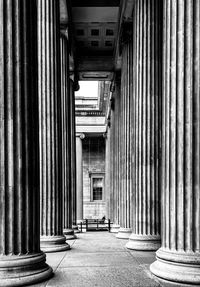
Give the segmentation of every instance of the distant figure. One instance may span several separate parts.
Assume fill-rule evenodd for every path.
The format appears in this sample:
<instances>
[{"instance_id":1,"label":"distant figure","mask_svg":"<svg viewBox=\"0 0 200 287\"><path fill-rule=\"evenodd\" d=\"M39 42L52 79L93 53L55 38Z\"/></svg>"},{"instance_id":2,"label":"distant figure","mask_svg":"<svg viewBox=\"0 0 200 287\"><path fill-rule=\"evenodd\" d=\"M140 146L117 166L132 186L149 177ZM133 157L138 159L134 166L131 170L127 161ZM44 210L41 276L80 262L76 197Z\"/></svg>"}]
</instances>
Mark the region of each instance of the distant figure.
<instances>
[{"instance_id":1,"label":"distant figure","mask_svg":"<svg viewBox=\"0 0 200 287\"><path fill-rule=\"evenodd\" d=\"M105 215L102 217L103 222L104 222L106 218Z\"/></svg>"}]
</instances>

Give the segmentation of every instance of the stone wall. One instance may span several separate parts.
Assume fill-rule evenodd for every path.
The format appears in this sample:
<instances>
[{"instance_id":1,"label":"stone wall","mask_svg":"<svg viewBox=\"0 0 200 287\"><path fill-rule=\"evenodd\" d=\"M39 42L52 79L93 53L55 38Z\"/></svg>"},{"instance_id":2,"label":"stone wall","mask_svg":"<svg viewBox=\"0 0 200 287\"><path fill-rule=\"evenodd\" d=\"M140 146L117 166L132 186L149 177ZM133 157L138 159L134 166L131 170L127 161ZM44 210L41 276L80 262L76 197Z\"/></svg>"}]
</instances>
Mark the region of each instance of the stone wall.
<instances>
[{"instance_id":1,"label":"stone wall","mask_svg":"<svg viewBox=\"0 0 200 287\"><path fill-rule=\"evenodd\" d=\"M91 192L91 175L101 175L105 176L105 140L102 135L102 137L92 137L88 138L86 137L83 141L83 218L91 218L95 219L98 218L102 218L106 214L105 199L106 198L105 191L105 177L104 182L103 197L102 201L92 201Z\"/></svg>"}]
</instances>

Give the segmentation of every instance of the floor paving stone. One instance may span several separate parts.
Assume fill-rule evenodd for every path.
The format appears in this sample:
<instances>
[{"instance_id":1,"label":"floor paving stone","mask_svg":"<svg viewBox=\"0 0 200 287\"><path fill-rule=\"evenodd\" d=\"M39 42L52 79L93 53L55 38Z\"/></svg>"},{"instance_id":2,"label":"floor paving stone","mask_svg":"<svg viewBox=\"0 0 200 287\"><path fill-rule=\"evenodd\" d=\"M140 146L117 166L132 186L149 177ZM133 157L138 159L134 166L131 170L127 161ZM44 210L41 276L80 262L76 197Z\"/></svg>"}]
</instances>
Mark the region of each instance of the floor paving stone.
<instances>
[{"instance_id":1,"label":"floor paving stone","mask_svg":"<svg viewBox=\"0 0 200 287\"><path fill-rule=\"evenodd\" d=\"M54 276L48 281L39 284L31 285L37 287L97 287L167 287L171 287L175 286L179 287L183 287L183 285L177 284L172 284L168 282L161 281L151 274L149 267L150 264L155 261L155 252L146 252L130 250L125 248L126 240L116 238L115 235L107 232L88 232L86 233L78 234L78 239L71 241L70 240L71 250L65 252L51 253L47 253L47 263L54 269ZM186 287L190 285L185 285Z\"/></svg>"}]
</instances>

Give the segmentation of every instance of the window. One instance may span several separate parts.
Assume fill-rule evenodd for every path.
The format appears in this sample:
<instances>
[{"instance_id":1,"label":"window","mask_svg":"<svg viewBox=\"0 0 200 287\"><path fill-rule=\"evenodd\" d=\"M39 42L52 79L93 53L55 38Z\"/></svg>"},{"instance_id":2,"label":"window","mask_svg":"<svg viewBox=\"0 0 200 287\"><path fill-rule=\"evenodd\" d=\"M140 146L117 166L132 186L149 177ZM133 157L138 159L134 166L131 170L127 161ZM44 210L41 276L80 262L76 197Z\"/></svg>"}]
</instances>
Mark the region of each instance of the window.
<instances>
[{"instance_id":1,"label":"window","mask_svg":"<svg viewBox=\"0 0 200 287\"><path fill-rule=\"evenodd\" d=\"M102 200L103 190L103 179L101 178L93 178L93 200Z\"/></svg>"},{"instance_id":2,"label":"window","mask_svg":"<svg viewBox=\"0 0 200 287\"><path fill-rule=\"evenodd\" d=\"M101 201L103 200L104 186L104 176L99 174L98 175L96 174L92 174L91 177L91 201Z\"/></svg>"},{"instance_id":3,"label":"window","mask_svg":"<svg viewBox=\"0 0 200 287\"><path fill-rule=\"evenodd\" d=\"M99 42L97 41L91 41L91 46L94 47L98 47L99 46Z\"/></svg>"},{"instance_id":4,"label":"window","mask_svg":"<svg viewBox=\"0 0 200 287\"><path fill-rule=\"evenodd\" d=\"M106 36L113 36L114 34L114 30L110 29L106 29Z\"/></svg>"},{"instance_id":5,"label":"window","mask_svg":"<svg viewBox=\"0 0 200 287\"><path fill-rule=\"evenodd\" d=\"M113 44L112 41L105 41L105 46L108 47L112 47Z\"/></svg>"},{"instance_id":6,"label":"window","mask_svg":"<svg viewBox=\"0 0 200 287\"><path fill-rule=\"evenodd\" d=\"M97 29L91 29L91 35L94 36L99 36L99 30Z\"/></svg>"}]
</instances>

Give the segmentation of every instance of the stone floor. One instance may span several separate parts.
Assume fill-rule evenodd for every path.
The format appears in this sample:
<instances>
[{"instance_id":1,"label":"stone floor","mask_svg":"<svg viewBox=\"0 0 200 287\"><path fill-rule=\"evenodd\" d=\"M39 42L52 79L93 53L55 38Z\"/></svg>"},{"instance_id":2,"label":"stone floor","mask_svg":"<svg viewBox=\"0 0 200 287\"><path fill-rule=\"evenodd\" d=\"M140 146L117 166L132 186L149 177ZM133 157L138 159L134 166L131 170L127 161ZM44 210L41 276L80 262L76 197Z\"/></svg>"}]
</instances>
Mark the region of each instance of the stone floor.
<instances>
[{"instance_id":1,"label":"stone floor","mask_svg":"<svg viewBox=\"0 0 200 287\"><path fill-rule=\"evenodd\" d=\"M150 273L149 266L155 259L155 252L150 252L130 251L125 248L126 240L121 240L116 238L115 235L107 232L88 232L86 233L78 234L78 240L68 241L71 246L71 250L64 252L62 252L47 254L47 263L53 267L54 275L50 280L43 283L33 285L31 286L44 287L48 286L55 287L70 286L77 287L92 287L96 286L101 287L119 287L144 286L148 287L155 286L162 286L166 287L171 286L184 286L160 282Z\"/></svg>"}]
</instances>

